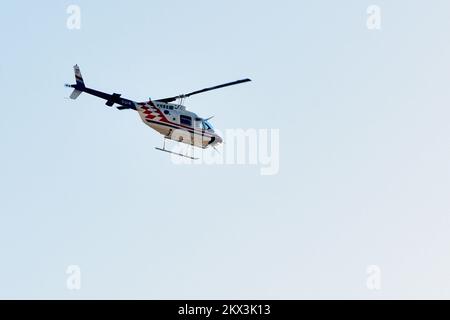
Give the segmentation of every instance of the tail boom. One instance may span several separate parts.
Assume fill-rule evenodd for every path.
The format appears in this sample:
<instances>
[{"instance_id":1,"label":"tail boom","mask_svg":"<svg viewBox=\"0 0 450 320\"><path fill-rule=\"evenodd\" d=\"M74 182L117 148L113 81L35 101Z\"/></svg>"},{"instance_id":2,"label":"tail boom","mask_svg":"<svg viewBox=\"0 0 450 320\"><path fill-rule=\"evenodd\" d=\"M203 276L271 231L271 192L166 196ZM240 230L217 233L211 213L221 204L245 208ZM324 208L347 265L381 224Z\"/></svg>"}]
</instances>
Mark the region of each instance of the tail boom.
<instances>
[{"instance_id":1,"label":"tail boom","mask_svg":"<svg viewBox=\"0 0 450 320\"><path fill-rule=\"evenodd\" d=\"M100 98L106 100L106 105L110 107L116 104L120 104L119 110L130 109L136 109L136 103L130 99L121 98L121 94L116 93L110 94L93 89L86 87L78 65L74 65L74 69L76 84L66 84L66 86L74 89L70 96L71 99L75 99L83 92Z\"/></svg>"}]
</instances>

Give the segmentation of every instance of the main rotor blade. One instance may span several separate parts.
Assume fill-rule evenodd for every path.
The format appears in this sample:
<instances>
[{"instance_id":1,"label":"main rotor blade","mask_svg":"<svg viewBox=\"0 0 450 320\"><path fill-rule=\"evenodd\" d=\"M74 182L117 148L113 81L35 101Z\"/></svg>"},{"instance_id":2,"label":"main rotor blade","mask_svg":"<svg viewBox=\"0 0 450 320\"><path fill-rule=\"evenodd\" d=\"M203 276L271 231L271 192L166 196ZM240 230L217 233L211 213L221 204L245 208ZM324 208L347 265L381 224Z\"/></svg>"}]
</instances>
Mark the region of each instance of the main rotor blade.
<instances>
[{"instance_id":1,"label":"main rotor blade","mask_svg":"<svg viewBox=\"0 0 450 320\"><path fill-rule=\"evenodd\" d=\"M180 98L184 98L189 97L193 95L213 90L243 83L251 81L251 79L245 78L247 79L243 79L223 84L211 87L206 88L188 93L172 97L156 100L157 101L163 102L167 103L175 101Z\"/></svg>"},{"instance_id":2,"label":"main rotor blade","mask_svg":"<svg viewBox=\"0 0 450 320\"><path fill-rule=\"evenodd\" d=\"M182 95L182 97L188 97L197 94L209 91L214 90L221 88L239 84L251 81L251 80L247 78L248 79L244 79L231 82L215 86L206 88L199 90L186 94Z\"/></svg>"}]
</instances>

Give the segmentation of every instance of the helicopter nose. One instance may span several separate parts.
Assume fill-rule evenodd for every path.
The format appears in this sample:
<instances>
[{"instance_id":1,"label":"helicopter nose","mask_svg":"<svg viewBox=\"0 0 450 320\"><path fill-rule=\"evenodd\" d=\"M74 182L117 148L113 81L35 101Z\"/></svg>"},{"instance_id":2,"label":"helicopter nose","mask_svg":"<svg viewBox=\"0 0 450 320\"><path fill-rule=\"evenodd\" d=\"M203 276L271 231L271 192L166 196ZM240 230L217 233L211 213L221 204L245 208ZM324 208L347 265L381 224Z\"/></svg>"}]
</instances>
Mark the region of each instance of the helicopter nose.
<instances>
[{"instance_id":1,"label":"helicopter nose","mask_svg":"<svg viewBox=\"0 0 450 320\"><path fill-rule=\"evenodd\" d=\"M208 143L213 147L217 145L222 143L223 141L223 140L220 136L216 135L214 135L214 138L213 136L212 140Z\"/></svg>"}]
</instances>

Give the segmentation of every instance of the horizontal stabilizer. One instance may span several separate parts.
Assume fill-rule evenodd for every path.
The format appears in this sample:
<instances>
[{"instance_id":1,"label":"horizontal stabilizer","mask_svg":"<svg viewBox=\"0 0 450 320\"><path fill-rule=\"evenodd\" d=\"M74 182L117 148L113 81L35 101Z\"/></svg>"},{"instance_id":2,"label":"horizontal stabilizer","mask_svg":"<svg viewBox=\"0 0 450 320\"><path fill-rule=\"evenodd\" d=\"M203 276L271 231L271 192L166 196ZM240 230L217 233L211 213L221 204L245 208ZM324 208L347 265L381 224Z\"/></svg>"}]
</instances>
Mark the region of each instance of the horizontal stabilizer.
<instances>
[{"instance_id":1,"label":"horizontal stabilizer","mask_svg":"<svg viewBox=\"0 0 450 320\"><path fill-rule=\"evenodd\" d=\"M82 91L75 89L70 96L71 99L76 99L82 92Z\"/></svg>"}]
</instances>

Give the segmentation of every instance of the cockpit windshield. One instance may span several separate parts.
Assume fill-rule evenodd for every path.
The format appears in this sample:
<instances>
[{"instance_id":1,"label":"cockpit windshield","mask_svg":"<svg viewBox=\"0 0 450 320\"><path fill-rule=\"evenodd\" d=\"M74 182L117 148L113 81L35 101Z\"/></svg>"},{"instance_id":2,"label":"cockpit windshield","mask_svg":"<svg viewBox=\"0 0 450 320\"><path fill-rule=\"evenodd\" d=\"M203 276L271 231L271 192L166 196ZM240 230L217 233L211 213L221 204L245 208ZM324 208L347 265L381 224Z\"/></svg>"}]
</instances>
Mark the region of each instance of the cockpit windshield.
<instances>
[{"instance_id":1,"label":"cockpit windshield","mask_svg":"<svg viewBox=\"0 0 450 320\"><path fill-rule=\"evenodd\" d=\"M213 131L213 128L211 124L206 120L204 120L203 123L203 127L205 130L209 130Z\"/></svg>"}]
</instances>

